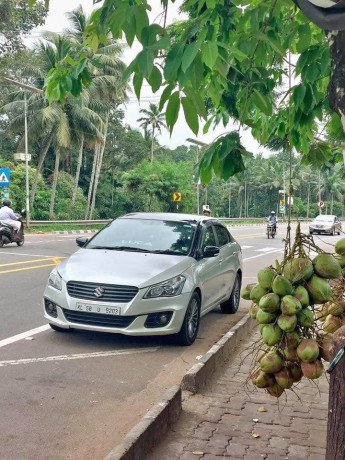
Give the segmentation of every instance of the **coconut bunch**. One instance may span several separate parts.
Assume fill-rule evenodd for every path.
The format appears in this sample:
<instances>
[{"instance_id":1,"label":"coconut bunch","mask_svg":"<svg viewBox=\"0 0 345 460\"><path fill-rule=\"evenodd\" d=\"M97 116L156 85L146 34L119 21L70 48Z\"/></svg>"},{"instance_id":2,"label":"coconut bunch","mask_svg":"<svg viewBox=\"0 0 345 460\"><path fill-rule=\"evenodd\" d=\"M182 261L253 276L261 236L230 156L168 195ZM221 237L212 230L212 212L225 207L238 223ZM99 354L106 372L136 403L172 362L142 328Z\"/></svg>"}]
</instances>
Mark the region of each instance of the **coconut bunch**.
<instances>
[{"instance_id":1,"label":"coconut bunch","mask_svg":"<svg viewBox=\"0 0 345 460\"><path fill-rule=\"evenodd\" d=\"M317 379L323 374L322 359L328 359L331 340L330 334L344 324L345 303L343 299L344 284L342 274L342 262L338 256L344 257L345 267L345 239L336 244L343 249L341 253L337 251L337 256L326 253L320 253L312 260L301 250L291 253L277 268L267 267L259 271L256 284L251 284L244 287L241 292L242 298L253 301L248 314L258 322L262 341L266 348L257 361L256 368L252 374L252 381L257 387L266 389L272 396L279 397L295 383L299 382L303 376L309 379ZM319 320L323 320L322 330Z\"/></svg>"}]
</instances>

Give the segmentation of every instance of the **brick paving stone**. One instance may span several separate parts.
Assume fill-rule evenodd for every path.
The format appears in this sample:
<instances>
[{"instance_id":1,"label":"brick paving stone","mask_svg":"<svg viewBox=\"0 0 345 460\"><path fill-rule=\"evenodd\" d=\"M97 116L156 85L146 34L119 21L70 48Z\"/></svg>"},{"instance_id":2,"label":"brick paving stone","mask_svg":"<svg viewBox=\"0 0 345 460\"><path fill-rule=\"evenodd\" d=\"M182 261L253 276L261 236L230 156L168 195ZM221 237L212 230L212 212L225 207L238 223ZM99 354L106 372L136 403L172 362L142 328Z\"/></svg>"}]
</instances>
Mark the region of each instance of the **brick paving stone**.
<instances>
[{"instance_id":1,"label":"brick paving stone","mask_svg":"<svg viewBox=\"0 0 345 460\"><path fill-rule=\"evenodd\" d=\"M263 391L255 389L247 380L248 371L250 364L249 347L255 340L254 336L243 343L231 361L224 365L223 372L197 395L183 393L183 411L179 419L162 441L145 459L150 460L193 460L197 459L212 460L223 457L246 460L324 460L327 428L328 384L325 377L319 380L318 387L304 379L295 390L298 396L289 391L278 401ZM266 412L258 412L259 407L265 407ZM260 435L254 438L253 433ZM257 423L252 419L258 419Z\"/></svg>"}]
</instances>

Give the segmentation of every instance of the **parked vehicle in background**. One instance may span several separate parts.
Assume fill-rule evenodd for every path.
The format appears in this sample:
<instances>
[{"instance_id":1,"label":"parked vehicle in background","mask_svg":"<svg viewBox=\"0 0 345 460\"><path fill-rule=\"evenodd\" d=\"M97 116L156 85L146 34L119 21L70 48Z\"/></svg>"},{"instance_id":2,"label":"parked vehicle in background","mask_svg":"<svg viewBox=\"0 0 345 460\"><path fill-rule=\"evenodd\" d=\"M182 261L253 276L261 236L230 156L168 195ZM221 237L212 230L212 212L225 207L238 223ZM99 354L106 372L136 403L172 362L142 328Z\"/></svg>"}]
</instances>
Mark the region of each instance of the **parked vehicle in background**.
<instances>
[{"instance_id":1,"label":"parked vehicle in background","mask_svg":"<svg viewBox=\"0 0 345 460\"><path fill-rule=\"evenodd\" d=\"M51 272L44 295L44 315L53 329L60 332L70 329L82 329L131 335L175 335L179 343L190 346L195 340L198 333L200 317L220 305L222 313L235 313L239 307L242 275L242 255L240 247L223 224L215 219L202 216L166 213L133 213L114 220L91 239L77 237L77 244L82 248Z\"/></svg>"},{"instance_id":2,"label":"parked vehicle in background","mask_svg":"<svg viewBox=\"0 0 345 460\"><path fill-rule=\"evenodd\" d=\"M311 235L315 233L319 234L322 233L327 233L331 235L340 234L342 230L342 225L337 216L333 215L319 215L309 224L309 232Z\"/></svg>"}]
</instances>

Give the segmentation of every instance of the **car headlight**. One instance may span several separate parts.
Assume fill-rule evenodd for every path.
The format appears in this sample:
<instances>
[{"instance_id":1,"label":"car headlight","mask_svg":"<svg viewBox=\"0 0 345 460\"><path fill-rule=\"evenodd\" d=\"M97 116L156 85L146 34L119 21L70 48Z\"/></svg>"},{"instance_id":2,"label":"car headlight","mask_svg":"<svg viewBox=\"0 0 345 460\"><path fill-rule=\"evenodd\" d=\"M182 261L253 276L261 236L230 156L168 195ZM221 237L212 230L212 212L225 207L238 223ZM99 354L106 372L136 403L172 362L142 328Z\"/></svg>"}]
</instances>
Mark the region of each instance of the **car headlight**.
<instances>
[{"instance_id":1,"label":"car headlight","mask_svg":"<svg viewBox=\"0 0 345 460\"><path fill-rule=\"evenodd\" d=\"M176 296L180 294L183 288L186 279L183 275L179 275L175 277L161 283L151 286L146 293L144 298L168 297Z\"/></svg>"},{"instance_id":2,"label":"car headlight","mask_svg":"<svg viewBox=\"0 0 345 460\"><path fill-rule=\"evenodd\" d=\"M50 274L48 280L48 285L56 289L61 291L62 289L62 279L60 275L57 270L58 269L54 269Z\"/></svg>"}]
</instances>

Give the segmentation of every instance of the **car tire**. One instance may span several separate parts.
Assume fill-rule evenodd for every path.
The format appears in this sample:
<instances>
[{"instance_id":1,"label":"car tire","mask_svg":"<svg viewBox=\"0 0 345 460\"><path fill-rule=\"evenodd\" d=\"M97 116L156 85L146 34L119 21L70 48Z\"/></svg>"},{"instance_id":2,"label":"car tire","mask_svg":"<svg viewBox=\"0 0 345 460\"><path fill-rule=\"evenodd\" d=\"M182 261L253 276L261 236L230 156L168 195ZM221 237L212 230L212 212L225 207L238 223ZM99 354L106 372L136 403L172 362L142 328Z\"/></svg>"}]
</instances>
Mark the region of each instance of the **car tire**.
<instances>
[{"instance_id":1,"label":"car tire","mask_svg":"<svg viewBox=\"0 0 345 460\"><path fill-rule=\"evenodd\" d=\"M309 235L313 235L314 232L313 231L309 231Z\"/></svg>"},{"instance_id":2,"label":"car tire","mask_svg":"<svg viewBox=\"0 0 345 460\"><path fill-rule=\"evenodd\" d=\"M24 245L24 235L21 240L16 242L18 244L16 245L20 247Z\"/></svg>"},{"instance_id":3,"label":"car tire","mask_svg":"<svg viewBox=\"0 0 345 460\"><path fill-rule=\"evenodd\" d=\"M69 328L62 328L54 324L49 323L49 325L54 331L59 332L60 332L64 333L69 332L73 330Z\"/></svg>"},{"instance_id":4,"label":"car tire","mask_svg":"<svg viewBox=\"0 0 345 460\"><path fill-rule=\"evenodd\" d=\"M185 346L189 346L193 344L197 337L199 328L200 320L200 307L201 303L199 294L196 292L194 292L189 302L184 319L180 332L176 336L176 342L181 345Z\"/></svg>"},{"instance_id":5,"label":"car tire","mask_svg":"<svg viewBox=\"0 0 345 460\"><path fill-rule=\"evenodd\" d=\"M228 300L220 304L220 308L222 313L227 314L233 314L237 312L238 310L239 305L240 301L241 281L241 277L239 273L237 273L236 277L231 294Z\"/></svg>"},{"instance_id":6,"label":"car tire","mask_svg":"<svg viewBox=\"0 0 345 460\"><path fill-rule=\"evenodd\" d=\"M0 238L0 247L1 249L4 245L2 238Z\"/></svg>"}]
</instances>

